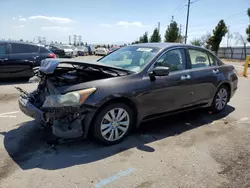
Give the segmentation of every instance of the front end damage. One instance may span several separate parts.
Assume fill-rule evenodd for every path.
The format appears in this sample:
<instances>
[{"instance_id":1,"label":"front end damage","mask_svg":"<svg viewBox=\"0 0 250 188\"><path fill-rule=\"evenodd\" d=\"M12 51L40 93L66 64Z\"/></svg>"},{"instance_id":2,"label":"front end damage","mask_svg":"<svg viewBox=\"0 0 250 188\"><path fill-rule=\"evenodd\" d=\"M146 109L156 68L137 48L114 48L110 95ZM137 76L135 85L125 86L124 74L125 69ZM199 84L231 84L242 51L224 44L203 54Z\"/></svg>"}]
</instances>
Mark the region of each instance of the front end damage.
<instances>
[{"instance_id":1,"label":"front end damage","mask_svg":"<svg viewBox=\"0 0 250 188\"><path fill-rule=\"evenodd\" d=\"M41 105L40 101L43 94L38 89L33 92L26 94L24 94L22 90L19 99L19 107L23 113L30 117L35 119L38 124L42 127L46 128L47 127L52 127L52 132L56 137L66 139L85 138L87 135L88 126L87 128L85 124L85 119L93 113L95 112L95 108L87 106L82 105L82 106L58 106L53 107L48 105L48 100L45 99L44 103ZM50 97L53 96L53 98L64 95L57 94L59 95L49 95ZM16 88L20 91L22 89Z\"/></svg>"},{"instance_id":2,"label":"front end damage","mask_svg":"<svg viewBox=\"0 0 250 188\"><path fill-rule=\"evenodd\" d=\"M45 60L41 65L36 75L39 79L39 83L37 89L30 93L28 93L20 88L17 88L21 94L19 98L19 106L22 112L38 121L43 127L51 127L54 135L59 138L66 139L86 138L89 126L89 125L94 114L97 109L93 106L86 105L85 102L97 89L93 87L89 88L81 88L76 91L70 91L66 93L61 93L59 88L65 87L69 87L73 85L95 80L103 79L118 76L120 76L117 71L103 67L93 66L89 64L78 64L76 65L71 62L66 65L73 65L71 66L59 67L60 61L58 60Z\"/></svg>"}]
</instances>

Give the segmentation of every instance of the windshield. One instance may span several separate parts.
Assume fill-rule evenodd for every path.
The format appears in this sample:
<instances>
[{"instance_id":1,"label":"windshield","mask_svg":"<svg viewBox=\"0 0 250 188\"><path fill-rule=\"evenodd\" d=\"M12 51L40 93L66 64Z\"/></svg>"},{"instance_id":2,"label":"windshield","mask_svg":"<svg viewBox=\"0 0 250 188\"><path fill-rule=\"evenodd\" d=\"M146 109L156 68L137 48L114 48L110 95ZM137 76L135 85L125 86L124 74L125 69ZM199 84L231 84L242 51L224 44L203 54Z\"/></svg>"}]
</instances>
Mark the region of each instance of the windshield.
<instances>
[{"instance_id":1,"label":"windshield","mask_svg":"<svg viewBox=\"0 0 250 188\"><path fill-rule=\"evenodd\" d=\"M113 66L124 69L136 72L138 72L154 58L157 53L160 49L159 48L147 47L132 46L128 46L119 49L99 60L99 62L108 65Z\"/></svg>"}]
</instances>

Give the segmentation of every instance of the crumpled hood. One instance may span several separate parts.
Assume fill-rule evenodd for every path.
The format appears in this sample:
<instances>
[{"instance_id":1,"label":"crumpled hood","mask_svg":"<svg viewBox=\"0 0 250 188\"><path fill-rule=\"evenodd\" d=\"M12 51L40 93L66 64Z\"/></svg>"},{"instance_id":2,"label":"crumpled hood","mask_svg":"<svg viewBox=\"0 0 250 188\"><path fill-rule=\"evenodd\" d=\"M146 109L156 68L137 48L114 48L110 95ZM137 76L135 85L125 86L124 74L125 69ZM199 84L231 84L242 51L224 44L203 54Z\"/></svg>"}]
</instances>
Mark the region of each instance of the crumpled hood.
<instances>
[{"instance_id":1,"label":"crumpled hood","mask_svg":"<svg viewBox=\"0 0 250 188\"><path fill-rule=\"evenodd\" d=\"M45 59L41 61L41 64L39 70L40 71L46 74L53 74L55 69L56 69L56 68L60 63L60 61L56 59Z\"/></svg>"},{"instance_id":2,"label":"crumpled hood","mask_svg":"<svg viewBox=\"0 0 250 188\"><path fill-rule=\"evenodd\" d=\"M53 74L55 70L60 63L63 64L73 65L78 66L98 68L102 68L106 69L109 68L115 70L119 70L125 72L123 71L130 73L134 73L134 71L125 70L120 68L107 65L103 64L99 62L83 62L71 60L63 59L56 59L48 58L43 60L42 59L41 64L39 68L39 71L44 73L45 74Z\"/></svg>"}]
</instances>

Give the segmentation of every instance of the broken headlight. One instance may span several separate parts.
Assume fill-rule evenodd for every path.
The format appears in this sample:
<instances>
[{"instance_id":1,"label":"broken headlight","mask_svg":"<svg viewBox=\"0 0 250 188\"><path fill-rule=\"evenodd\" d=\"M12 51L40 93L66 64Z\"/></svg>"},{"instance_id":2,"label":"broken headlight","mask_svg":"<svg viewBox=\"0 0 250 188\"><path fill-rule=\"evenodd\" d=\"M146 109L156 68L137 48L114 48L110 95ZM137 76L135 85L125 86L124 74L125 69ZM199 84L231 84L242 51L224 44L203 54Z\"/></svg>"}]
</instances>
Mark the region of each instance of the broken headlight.
<instances>
[{"instance_id":1,"label":"broken headlight","mask_svg":"<svg viewBox=\"0 0 250 188\"><path fill-rule=\"evenodd\" d=\"M47 108L51 107L52 108L56 107L60 108L61 107L78 106L84 103L87 98L95 91L96 91L96 88L88 88L90 89L86 89L72 92L67 93L63 95L51 95L47 96L45 102L44 102L42 107Z\"/></svg>"}]
</instances>

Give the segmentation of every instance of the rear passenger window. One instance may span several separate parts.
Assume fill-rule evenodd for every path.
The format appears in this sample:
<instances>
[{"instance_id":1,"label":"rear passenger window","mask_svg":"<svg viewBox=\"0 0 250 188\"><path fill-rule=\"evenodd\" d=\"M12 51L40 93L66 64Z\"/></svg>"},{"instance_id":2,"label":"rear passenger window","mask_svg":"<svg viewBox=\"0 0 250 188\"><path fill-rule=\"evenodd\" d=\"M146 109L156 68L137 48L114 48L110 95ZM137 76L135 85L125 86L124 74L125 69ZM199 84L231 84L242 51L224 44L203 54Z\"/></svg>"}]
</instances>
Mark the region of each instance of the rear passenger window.
<instances>
[{"instance_id":1,"label":"rear passenger window","mask_svg":"<svg viewBox=\"0 0 250 188\"><path fill-rule=\"evenodd\" d=\"M209 58L207 54L198 50L189 49L188 51L189 51L192 67L193 68L198 68L209 67L210 65L210 63Z\"/></svg>"},{"instance_id":2,"label":"rear passenger window","mask_svg":"<svg viewBox=\"0 0 250 188\"><path fill-rule=\"evenodd\" d=\"M7 53L7 45L5 44L0 44L0 55L3 55Z\"/></svg>"},{"instance_id":3,"label":"rear passenger window","mask_svg":"<svg viewBox=\"0 0 250 188\"><path fill-rule=\"evenodd\" d=\"M17 44L13 43L15 44L11 44L12 49L11 53L15 54L16 53L34 53L38 52L39 46L26 44L21 44L15 43Z\"/></svg>"},{"instance_id":4,"label":"rear passenger window","mask_svg":"<svg viewBox=\"0 0 250 188\"><path fill-rule=\"evenodd\" d=\"M211 55L209 55L210 63L212 66L217 66L217 62L216 58Z\"/></svg>"}]
</instances>

